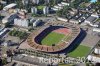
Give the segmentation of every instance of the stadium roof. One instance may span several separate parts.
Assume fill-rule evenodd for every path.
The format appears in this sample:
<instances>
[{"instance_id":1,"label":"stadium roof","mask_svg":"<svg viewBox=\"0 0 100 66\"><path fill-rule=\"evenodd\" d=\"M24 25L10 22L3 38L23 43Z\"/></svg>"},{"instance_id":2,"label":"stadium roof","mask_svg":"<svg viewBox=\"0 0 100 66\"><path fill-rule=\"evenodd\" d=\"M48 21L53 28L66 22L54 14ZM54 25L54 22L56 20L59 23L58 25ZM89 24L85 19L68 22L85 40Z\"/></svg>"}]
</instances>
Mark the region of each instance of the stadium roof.
<instances>
[{"instance_id":1,"label":"stadium roof","mask_svg":"<svg viewBox=\"0 0 100 66\"><path fill-rule=\"evenodd\" d=\"M80 28L75 25L72 24L69 24L69 23L65 24L65 27L67 27L72 30L72 31L71 35L72 37L69 39L68 40L65 40L65 42L60 42L61 43L54 46L46 46L46 45L41 45L37 43L33 39L35 39L36 36L42 32L42 30L43 30L49 27L49 26L44 26L44 27L42 27L41 29L36 31L36 33L35 32L31 34L30 34L30 36L28 37L27 41L29 45L34 48L34 49L38 51L43 51L43 52L58 52L63 50L68 47L76 38L80 34ZM63 23L60 22L60 23L55 23L55 25L53 23L51 25L55 26L59 24L59 26L62 25ZM40 31L38 32L38 31ZM45 28L44 28L45 27ZM66 43L67 42L67 43Z\"/></svg>"}]
</instances>

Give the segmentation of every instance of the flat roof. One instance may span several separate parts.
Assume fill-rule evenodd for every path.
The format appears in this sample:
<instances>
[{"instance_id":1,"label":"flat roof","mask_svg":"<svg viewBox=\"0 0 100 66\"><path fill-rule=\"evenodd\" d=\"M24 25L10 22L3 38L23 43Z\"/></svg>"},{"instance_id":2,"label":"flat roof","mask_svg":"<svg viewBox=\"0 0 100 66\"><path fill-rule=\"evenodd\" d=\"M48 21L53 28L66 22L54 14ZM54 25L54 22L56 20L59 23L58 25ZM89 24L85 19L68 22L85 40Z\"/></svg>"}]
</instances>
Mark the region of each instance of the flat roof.
<instances>
[{"instance_id":1,"label":"flat roof","mask_svg":"<svg viewBox=\"0 0 100 66\"><path fill-rule=\"evenodd\" d=\"M22 55L13 56L12 60L18 61L30 64L35 65L41 66L39 65L43 66L47 66L47 64L39 62L41 60L39 58L32 56L34 57L30 56L24 55L20 54Z\"/></svg>"},{"instance_id":2,"label":"flat roof","mask_svg":"<svg viewBox=\"0 0 100 66\"><path fill-rule=\"evenodd\" d=\"M97 19L97 17L91 16L85 20L92 22Z\"/></svg>"},{"instance_id":3,"label":"flat roof","mask_svg":"<svg viewBox=\"0 0 100 66\"><path fill-rule=\"evenodd\" d=\"M3 10L7 10L8 9L16 6L18 4L12 3L8 5L3 8Z\"/></svg>"}]
</instances>

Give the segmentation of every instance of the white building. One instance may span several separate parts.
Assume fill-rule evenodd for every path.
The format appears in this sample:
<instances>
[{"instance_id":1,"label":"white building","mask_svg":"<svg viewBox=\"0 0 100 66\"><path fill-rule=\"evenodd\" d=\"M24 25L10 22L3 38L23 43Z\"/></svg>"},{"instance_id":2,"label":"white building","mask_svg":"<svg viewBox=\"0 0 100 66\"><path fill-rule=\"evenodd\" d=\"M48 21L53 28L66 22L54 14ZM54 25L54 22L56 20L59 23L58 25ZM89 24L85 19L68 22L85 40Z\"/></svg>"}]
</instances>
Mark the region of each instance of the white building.
<instances>
[{"instance_id":1,"label":"white building","mask_svg":"<svg viewBox=\"0 0 100 66\"><path fill-rule=\"evenodd\" d=\"M90 17L86 19L84 23L88 24L93 27L98 27L98 24L95 24L95 20L100 17L96 15L91 15Z\"/></svg>"},{"instance_id":2,"label":"white building","mask_svg":"<svg viewBox=\"0 0 100 66\"><path fill-rule=\"evenodd\" d=\"M23 5L27 5L29 2L29 0L22 0Z\"/></svg>"},{"instance_id":3,"label":"white building","mask_svg":"<svg viewBox=\"0 0 100 66\"><path fill-rule=\"evenodd\" d=\"M88 55L87 59L90 61L97 62L95 63L100 63L100 57L92 55Z\"/></svg>"},{"instance_id":4,"label":"white building","mask_svg":"<svg viewBox=\"0 0 100 66\"><path fill-rule=\"evenodd\" d=\"M5 1L0 1L1 4L6 5L8 3Z\"/></svg>"},{"instance_id":5,"label":"white building","mask_svg":"<svg viewBox=\"0 0 100 66\"><path fill-rule=\"evenodd\" d=\"M31 13L36 14L37 14L37 8L36 7L32 7L31 9Z\"/></svg>"},{"instance_id":6,"label":"white building","mask_svg":"<svg viewBox=\"0 0 100 66\"><path fill-rule=\"evenodd\" d=\"M60 3L60 4L57 5L62 7L63 6L66 6Z\"/></svg>"},{"instance_id":7,"label":"white building","mask_svg":"<svg viewBox=\"0 0 100 66\"><path fill-rule=\"evenodd\" d=\"M93 28L93 31L96 32L100 32L100 28Z\"/></svg>"},{"instance_id":8,"label":"white building","mask_svg":"<svg viewBox=\"0 0 100 66\"><path fill-rule=\"evenodd\" d=\"M8 5L3 8L4 12L5 11L9 9L13 8L18 4L12 3Z\"/></svg>"},{"instance_id":9,"label":"white building","mask_svg":"<svg viewBox=\"0 0 100 66\"><path fill-rule=\"evenodd\" d=\"M14 25L20 26L23 27L28 27L29 25L29 21L26 19L16 19L18 18L14 19Z\"/></svg>"},{"instance_id":10,"label":"white building","mask_svg":"<svg viewBox=\"0 0 100 66\"><path fill-rule=\"evenodd\" d=\"M52 8L55 12L56 11L63 9L63 7L67 5L68 7L69 5L69 3L63 2L60 3L56 5Z\"/></svg>"},{"instance_id":11,"label":"white building","mask_svg":"<svg viewBox=\"0 0 100 66\"><path fill-rule=\"evenodd\" d=\"M94 53L99 54L100 54L100 48L95 48L94 51Z\"/></svg>"},{"instance_id":12,"label":"white building","mask_svg":"<svg viewBox=\"0 0 100 66\"><path fill-rule=\"evenodd\" d=\"M38 19L34 22L33 23L33 27L36 27L41 21L42 20Z\"/></svg>"},{"instance_id":13,"label":"white building","mask_svg":"<svg viewBox=\"0 0 100 66\"><path fill-rule=\"evenodd\" d=\"M60 10L57 8L52 8L52 10L56 11Z\"/></svg>"},{"instance_id":14,"label":"white building","mask_svg":"<svg viewBox=\"0 0 100 66\"><path fill-rule=\"evenodd\" d=\"M43 14L48 14L49 12L49 6L48 8L47 6L43 8Z\"/></svg>"},{"instance_id":15,"label":"white building","mask_svg":"<svg viewBox=\"0 0 100 66\"><path fill-rule=\"evenodd\" d=\"M64 7L58 6L54 6L54 8L57 8L59 10L63 8Z\"/></svg>"},{"instance_id":16,"label":"white building","mask_svg":"<svg viewBox=\"0 0 100 66\"><path fill-rule=\"evenodd\" d=\"M63 5L69 5L69 3L63 2L60 3Z\"/></svg>"},{"instance_id":17,"label":"white building","mask_svg":"<svg viewBox=\"0 0 100 66\"><path fill-rule=\"evenodd\" d=\"M33 3L38 4L39 4L39 0L32 0Z\"/></svg>"},{"instance_id":18,"label":"white building","mask_svg":"<svg viewBox=\"0 0 100 66\"><path fill-rule=\"evenodd\" d=\"M58 20L66 22L69 21L67 19L59 17L57 17Z\"/></svg>"}]
</instances>

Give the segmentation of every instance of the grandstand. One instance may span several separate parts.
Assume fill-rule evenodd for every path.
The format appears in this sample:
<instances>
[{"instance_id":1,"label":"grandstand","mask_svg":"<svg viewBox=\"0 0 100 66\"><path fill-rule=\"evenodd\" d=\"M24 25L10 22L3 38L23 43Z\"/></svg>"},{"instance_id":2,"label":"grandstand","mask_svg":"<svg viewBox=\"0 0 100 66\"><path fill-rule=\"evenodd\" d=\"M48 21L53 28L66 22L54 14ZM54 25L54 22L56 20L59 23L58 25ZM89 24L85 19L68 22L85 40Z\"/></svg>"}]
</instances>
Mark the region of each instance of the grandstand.
<instances>
[{"instance_id":1,"label":"grandstand","mask_svg":"<svg viewBox=\"0 0 100 66\"><path fill-rule=\"evenodd\" d=\"M56 23L46 24L46 26L42 27L40 27L42 28L36 31L31 34L30 35L27 40L28 44L32 47L34 47L32 48L39 51L48 52L58 52L65 49L66 48L72 43L79 34L80 32L80 28L75 25L67 23L60 22ZM51 43L51 45L46 45L40 42L44 39L45 39L45 37L49 35L49 34L53 32L54 30L56 33L56 31L60 33L60 32L64 34L64 37L57 43L56 43L53 47ZM63 32L61 32L62 29Z\"/></svg>"}]
</instances>

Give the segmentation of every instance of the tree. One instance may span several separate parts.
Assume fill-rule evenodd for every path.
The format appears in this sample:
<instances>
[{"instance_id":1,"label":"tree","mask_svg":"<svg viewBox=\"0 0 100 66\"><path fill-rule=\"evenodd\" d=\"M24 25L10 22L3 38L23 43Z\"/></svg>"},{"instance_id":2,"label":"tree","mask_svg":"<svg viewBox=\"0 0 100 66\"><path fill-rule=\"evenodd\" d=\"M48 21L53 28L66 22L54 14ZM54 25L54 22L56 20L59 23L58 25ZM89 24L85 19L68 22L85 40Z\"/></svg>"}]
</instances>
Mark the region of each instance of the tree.
<instances>
[{"instance_id":1,"label":"tree","mask_svg":"<svg viewBox=\"0 0 100 66\"><path fill-rule=\"evenodd\" d=\"M72 2L71 5L73 8L77 8L81 2L84 2L80 0L76 0Z\"/></svg>"},{"instance_id":2,"label":"tree","mask_svg":"<svg viewBox=\"0 0 100 66\"><path fill-rule=\"evenodd\" d=\"M54 1L53 4L54 5L58 4L57 3L57 0L52 0Z\"/></svg>"},{"instance_id":3,"label":"tree","mask_svg":"<svg viewBox=\"0 0 100 66\"><path fill-rule=\"evenodd\" d=\"M100 12L100 2L97 2L93 3L95 11L96 12Z\"/></svg>"},{"instance_id":4,"label":"tree","mask_svg":"<svg viewBox=\"0 0 100 66\"><path fill-rule=\"evenodd\" d=\"M24 8L22 1L23 0L16 0L15 3L17 4L18 8L21 8L19 9Z\"/></svg>"},{"instance_id":5,"label":"tree","mask_svg":"<svg viewBox=\"0 0 100 66\"><path fill-rule=\"evenodd\" d=\"M5 28L10 27L11 27L10 23L8 22L6 23L5 24Z\"/></svg>"},{"instance_id":6,"label":"tree","mask_svg":"<svg viewBox=\"0 0 100 66\"><path fill-rule=\"evenodd\" d=\"M53 6L53 0L50 0L49 5L50 7Z\"/></svg>"},{"instance_id":7,"label":"tree","mask_svg":"<svg viewBox=\"0 0 100 66\"><path fill-rule=\"evenodd\" d=\"M64 10L61 10L63 9L59 10L56 12L57 16L62 16L62 11Z\"/></svg>"},{"instance_id":8,"label":"tree","mask_svg":"<svg viewBox=\"0 0 100 66\"><path fill-rule=\"evenodd\" d=\"M3 59L2 60L2 65L6 65L7 63L7 59L5 58Z\"/></svg>"},{"instance_id":9,"label":"tree","mask_svg":"<svg viewBox=\"0 0 100 66\"><path fill-rule=\"evenodd\" d=\"M91 1L92 0L81 0L86 3L87 3Z\"/></svg>"}]
</instances>

